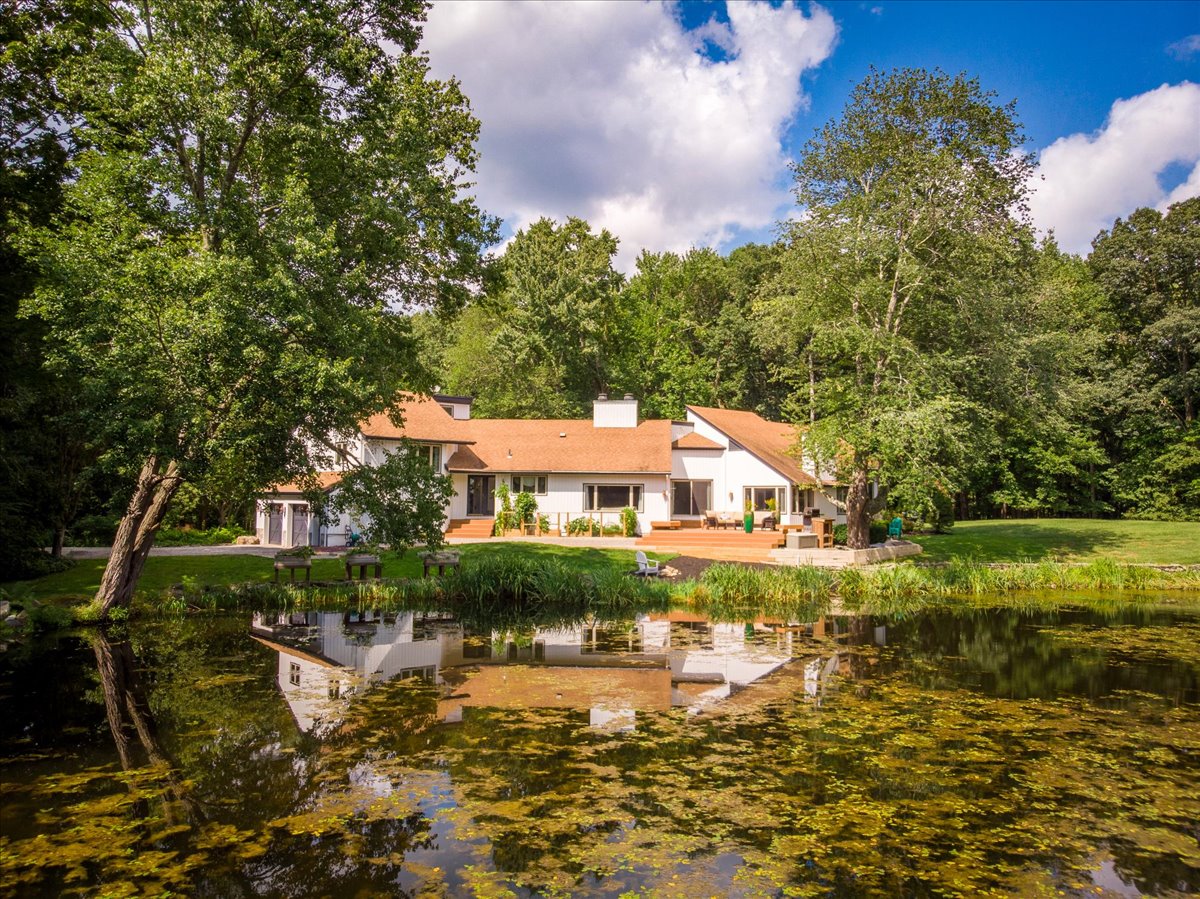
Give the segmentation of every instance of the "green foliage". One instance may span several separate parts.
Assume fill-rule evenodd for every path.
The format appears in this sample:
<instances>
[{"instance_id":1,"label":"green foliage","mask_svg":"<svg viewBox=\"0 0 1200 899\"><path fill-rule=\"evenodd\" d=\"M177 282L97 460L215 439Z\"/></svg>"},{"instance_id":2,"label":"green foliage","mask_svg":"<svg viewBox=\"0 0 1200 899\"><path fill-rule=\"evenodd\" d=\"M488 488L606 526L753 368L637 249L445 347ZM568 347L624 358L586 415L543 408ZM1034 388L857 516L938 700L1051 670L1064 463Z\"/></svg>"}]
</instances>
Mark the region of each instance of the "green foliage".
<instances>
[{"instance_id":1,"label":"green foliage","mask_svg":"<svg viewBox=\"0 0 1200 899\"><path fill-rule=\"evenodd\" d=\"M1007 379L1009 333L1016 325L1014 286L1025 283L1031 235L1011 211L1021 209L1031 160L1018 151L1022 141L1011 104L1003 106L969 77L907 70L872 74L854 90L841 118L824 126L795 167L796 197L808 214L790 226L782 270L765 291L759 309L763 335L790 364L787 376L797 389L790 409L804 425L803 455L846 485L851 545L866 545L868 520L892 489L912 498L952 492L965 480L966 464L979 445L981 407L994 402L996 380ZM884 489L872 500L867 487L874 479Z\"/></svg>"},{"instance_id":2,"label":"green foliage","mask_svg":"<svg viewBox=\"0 0 1200 899\"><path fill-rule=\"evenodd\" d=\"M568 521L568 536L599 536L600 532L599 523L588 517L578 517Z\"/></svg>"},{"instance_id":3,"label":"green foliage","mask_svg":"<svg viewBox=\"0 0 1200 899\"><path fill-rule=\"evenodd\" d=\"M251 534L247 530L237 527L214 527L204 530L185 528L164 528L160 530L156 538L156 544L162 546L216 545L233 544L237 537Z\"/></svg>"},{"instance_id":4,"label":"green foliage","mask_svg":"<svg viewBox=\"0 0 1200 899\"><path fill-rule=\"evenodd\" d=\"M517 527L522 528L527 525L534 524L538 506L536 499L530 492L522 491L517 496L514 502L514 516Z\"/></svg>"},{"instance_id":5,"label":"green foliage","mask_svg":"<svg viewBox=\"0 0 1200 899\"><path fill-rule=\"evenodd\" d=\"M69 570L75 563L72 559L65 557L55 557L41 549L32 548L9 552L4 559L4 575L5 579L21 580L38 578Z\"/></svg>"},{"instance_id":6,"label":"green foliage","mask_svg":"<svg viewBox=\"0 0 1200 899\"><path fill-rule=\"evenodd\" d=\"M609 384L613 358L620 341L621 308L618 299L623 277L612 266L618 242L607 230L594 235L586 221L572 217L560 225L544 217L516 234L500 260L498 278L483 302L467 310L457 325L455 342L447 349L445 367L449 388L476 396L476 413L484 417L551 418L580 417L590 412L590 401Z\"/></svg>"},{"instance_id":7,"label":"green foliage","mask_svg":"<svg viewBox=\"0 0 1200 899\"><path fill-rule=\"evenodd\" d=\"M370 543L385 543L398 552L422 544L431 550L439 548L444 540L445 509L453 493L452 479L439 473L429 465L428 456L404 441L380 465L361 465L344 474L330 502L333 509L350 515Z\"/></svg>"},{"instance_id":8,"label":"green foliage","mask_svg":"<svg viewBox=\"0 0 1200 899\"><path fill-rule=\"evenodd\" d=\"M515 518L512 505L511 492L507 484L501 481L494 492L499 504L496 513L493 531L493 536L502 536L515 526Z\"/></svg>"},{"instance_id":9,"label":"green foliage","mask_svg":"<svg viewBox=\"0 0 1200 899\"><path fill-rule=\"evenodd\" d=\"M631 507L625 507L621 512L621 532L624 537L634 537L637 533L638 523L636 510Z\"/></svg>"},{"instance_id":10,"label":"green foliage","mask_svg":"<svg viewBox=\"0 0 1200 899\"><path fill-rule=\"evenodd\" d=\"M56 374L78 380L78 398L108 463L122 472L133 496L123 539L130 546L151 542L173 495L185 481L210 494L231 495L330 466L329 436L350 433L364 416L390 407L400 389L431 386L414 350L408 319L393 306L397 295L413 306L461 303L479 277L481 248L493 239L493 227L462 188L475 160L476 123L456 83L429 79L427 57L416 52L423 12L419 5L322 0L298 15L269 2L229 7L118 4L88 36L94 44L64 58L52 75L65 94L53 112L68 129L62 139L78 148L60 212L49 224L23 227L20 243L42 275L21 313L46 322L46 362ZM139 555L116 551L108 601L128 601Z\"/></svg>"}]
</instances>

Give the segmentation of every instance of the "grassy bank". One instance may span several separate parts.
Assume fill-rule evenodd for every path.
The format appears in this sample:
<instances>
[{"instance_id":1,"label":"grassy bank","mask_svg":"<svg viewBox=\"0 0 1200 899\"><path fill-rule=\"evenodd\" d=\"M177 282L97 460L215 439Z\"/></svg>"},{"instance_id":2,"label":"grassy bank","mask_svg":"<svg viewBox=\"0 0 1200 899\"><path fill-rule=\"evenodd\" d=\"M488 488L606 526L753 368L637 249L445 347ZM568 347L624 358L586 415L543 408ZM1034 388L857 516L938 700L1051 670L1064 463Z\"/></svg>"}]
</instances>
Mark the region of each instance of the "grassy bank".
<instances>
[{"instance_id":1,"label":"grassy bank","mask_svg":"<svg viewBox=\"0 0 1200 899\"><path fill-rule=\"evenodd\" d=\"M945 562L957 556L979 562L1015 562L1053 560L1088 562L1102 558L1122 563L1145 564L1200 564L1200 523L1120 520L1072 519L1016 519L958 522L948 534L913 537L924 549L923 561Z\"/></svg>"},{"instance_id":2,"label":"grassy bank","mask_svg":"<svg viewBox=\"0 0 1200 899\"><path fill-rule=\"evenodd\" d=\"M274 577L273 560L268 557L230 554L205 556L150 556L138 586L141 593L160 594L177 585L187 584L196 587L215 587L246 583L270 584ZM569 562L571 567L584 572L629 571L636 567L632 550L492 542L457 546L453 551L460 552L465 566L483 559L512 558ZM90 598L98 588L106 563L104 559L79 560L71 569L32 580L2 583L0 588L39 599ZM387 578L421 578L422 564L416 551L402 554L388 553L383 554L384 574ZM313 580L332 581L345 577L343 564L338 558L314 558L312 572ZM670 559L670 554L650 554L652 558ZM288 572L281 572L281 579L288 580Z\"/></svg>"}]
</instances>

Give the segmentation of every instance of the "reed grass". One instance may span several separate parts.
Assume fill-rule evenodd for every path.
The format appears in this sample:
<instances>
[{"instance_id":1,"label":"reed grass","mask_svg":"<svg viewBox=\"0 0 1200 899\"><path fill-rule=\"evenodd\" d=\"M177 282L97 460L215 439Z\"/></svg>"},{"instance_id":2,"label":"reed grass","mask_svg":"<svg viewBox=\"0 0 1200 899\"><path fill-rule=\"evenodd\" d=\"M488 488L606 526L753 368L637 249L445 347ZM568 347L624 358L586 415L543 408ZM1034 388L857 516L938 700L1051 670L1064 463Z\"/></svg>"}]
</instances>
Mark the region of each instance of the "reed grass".
<instances>
[{"instance_id":1,"label":"reed grass","mask_svg":"<svg viewBox=\"0 0 1200 899\"><path fill-rule=\"evenodd\" d=\"M212 588L188 587L137 611L232 610L323 610L440 611L482 627L507 628L537 623L545 626L588 618L625 619L643 612L663 612L683 606L717 621L742 621L764 616L807 621L828 613L835 597L846 611L897 612L914 611L958 597L991 602L1015 594L1120 591L1127 601L1150 591L1200 591L1200 568L1162 570L1101 559L1083 565L1046 561L998 567L956 557L940 568L907 563L835 570L807 566L760 569L725 563L712 564L697 582L670 582L634 577L617 570L584 571L562 560L507 556L483 557L441 577L320 586L261 583Z\"/></svg>"}]
</instances>

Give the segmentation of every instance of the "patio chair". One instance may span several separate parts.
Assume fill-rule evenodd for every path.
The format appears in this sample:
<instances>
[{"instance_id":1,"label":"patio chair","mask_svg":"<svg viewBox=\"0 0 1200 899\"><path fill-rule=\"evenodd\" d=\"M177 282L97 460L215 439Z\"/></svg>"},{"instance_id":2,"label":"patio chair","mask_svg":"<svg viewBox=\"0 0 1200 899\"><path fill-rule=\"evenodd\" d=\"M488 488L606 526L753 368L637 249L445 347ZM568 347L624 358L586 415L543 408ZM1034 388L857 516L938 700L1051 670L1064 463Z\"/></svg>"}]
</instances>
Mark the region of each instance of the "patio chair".
<instances>
[{"instance_id":1,"label":"patio chair","mask_svg":"<svg viewBox=\"0 0 1200 899\"><path fill-rule=\"evenodd\" d=\"M732 513L728 512L722 512L718 521L719 526L722 528L736 528L739 522L734 519Z\"/></svg>"},{"instance_id":2,"label":"patio chair","mask_svg":"<svg viewBox=\"0 0 1200 899\"><path fill-rule=\"evenodd\" d=\"M714 529L718 527L718 518L717 513L713 510L705 510L705 516L702 523L702 527L706 529Z\"/></svg>"},{"instance_id":3,"label":"patio chair","mask_svg":"<svg viewBox=\"0 0 1200 899\"><path fill-rule=\"evenodd\" d=\"M661 572L658 560L649 561L644 551L637 551L635 555L637 566L636 574L640 576L659 576Z\"/></svg>"},{"instance_id":4,"label":"patio chair","mask_svg":"<svg viewBox=\"0 0 1200 899\"><path fill-rule=\"evenodd\" d=\"M887 537L890 538L900 539L902 535L903 520L899 517L894 517L888 525Z\"/></svg>"}]
</instances>

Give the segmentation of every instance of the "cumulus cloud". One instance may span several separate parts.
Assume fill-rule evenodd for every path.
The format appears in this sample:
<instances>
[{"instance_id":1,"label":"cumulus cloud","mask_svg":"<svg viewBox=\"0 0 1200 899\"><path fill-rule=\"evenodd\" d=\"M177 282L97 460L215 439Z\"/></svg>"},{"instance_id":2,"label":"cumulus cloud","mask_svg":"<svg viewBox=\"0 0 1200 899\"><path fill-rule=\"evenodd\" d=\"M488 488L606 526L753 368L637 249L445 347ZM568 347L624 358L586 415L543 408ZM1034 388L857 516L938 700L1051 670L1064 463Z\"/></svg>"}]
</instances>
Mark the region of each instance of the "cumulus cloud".
<instances>
[{"instance_id":1,"label":"cumulus cloud","mask_svg":"<svg viewBox=\"0 0 1200 899\"><path fill-rule=\"evenodd\" d=\"M718 246L735 228L758 229L773 223L789 200L783 134L794 117L808 106L800 76L830 56L838 31L831 14L815 4L806 12L791 0L776 8L768 4L730 3L727 23L713 21L687 32L670 3L622 3L442 2L430 10L423 43L436 77L458 77L482 125L477 191L482 206L516 230L544 215L561 220L575 214L621 238L621 266L628 270L640 249L683 251L692 246Z\"/></svg>"},{"instance_id":2,"label":"cumulus cloud","mask_svg":"<svg viewBox=\"0 0 1200 899\"><path fill-rule=\"evenodd\" d=\"M1097 233L1141 206L1165 206L1200 194L1200 85L1185 82L1166 86L1114 103L1104 127L1094 135L1076 134L1061 138L1040 152L1038 175L1030 205L1035 224L1043 231L1053 229L1062 249L1085 254ZM1170 191L1159 178L1170 166L1192 166L1189 178Z\"/></svg>"}]
</instances>

